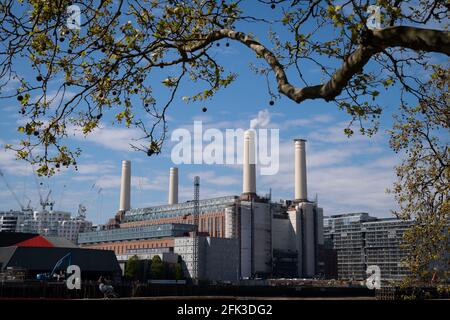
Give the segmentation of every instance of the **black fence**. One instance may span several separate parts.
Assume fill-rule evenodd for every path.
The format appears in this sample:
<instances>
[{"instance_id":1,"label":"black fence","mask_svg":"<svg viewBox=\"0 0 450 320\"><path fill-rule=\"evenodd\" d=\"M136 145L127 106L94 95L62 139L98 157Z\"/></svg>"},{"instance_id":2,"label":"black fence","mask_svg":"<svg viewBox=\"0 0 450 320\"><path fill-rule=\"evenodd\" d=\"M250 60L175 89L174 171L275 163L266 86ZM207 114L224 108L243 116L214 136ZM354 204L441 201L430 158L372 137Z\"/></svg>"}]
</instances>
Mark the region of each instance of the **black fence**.
<instances>
[{"instance_id":1,"label":"black fence","mask_svg":"<svg viewBox=\"0 0 450 320\"><path fill-rule=\"evenodd\" d=\"M437 299L450 299L449 289L448 286L445 290L443 287L441 291L438 287L416 287L412 288L392 287L386 287L376 290L376 296L376 300L414 300Z\"/></svg>"},{"instance_id":2,"label":"black fence","mask_svg":"<svg viewBox=\"0 0 450 320\"><path fill-rule=\"evenodd\" d=\"M38 298L47 299L71 299L94 298L99 298L103 296L100 292L97 285L94 283L83 283L80 290L69 290L65 283L59 282L37 281L27 281L25 282L6 282L0 283L0 298L23 298L40 299Z\"/></svg>"},{"instance_id":3,"label":"black fence","mask_svg":"<svg viewBox=\"0 0 450 320\"><path fill-rule=\"evenodd\" d=\"M146 297L169 296L220 296L225 297L229 296L256 297L375 297L375 292L366 288L344 287L302 287L298 286L294 287L280 286L247 286L225 285L203 285L181 284L151 284L129 283L116 283L113 288L119 297ZM83 282L80 290L68 290L65 283L59 282L35 281L27 281L23 282L0 282L0 299L16 298L35 299L86 299L103 298L103 294L100 291L96 282Z\"/></svg>"}]
</instances>

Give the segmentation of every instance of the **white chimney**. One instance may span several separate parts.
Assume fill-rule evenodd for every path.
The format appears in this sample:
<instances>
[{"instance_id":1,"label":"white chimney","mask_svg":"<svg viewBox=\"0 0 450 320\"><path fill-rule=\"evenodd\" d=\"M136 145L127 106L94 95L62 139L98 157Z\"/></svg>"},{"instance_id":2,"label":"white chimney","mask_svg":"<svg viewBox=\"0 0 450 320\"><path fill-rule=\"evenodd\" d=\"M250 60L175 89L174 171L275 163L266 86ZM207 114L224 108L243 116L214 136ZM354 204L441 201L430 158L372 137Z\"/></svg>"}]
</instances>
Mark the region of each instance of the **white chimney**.
<instances>
[{"instance_id":1,"label":"white chimney","mask_svg":"<svg viewBox=\"0 0 450 320\"><path fill-rule=\"evenodd\" d=\"M127 160L123 160L125 161L122 161L121 185L120 194L120 200L119 211L120 211L124 212L129 210L130 208L130 199L131 177L131 162Z\"/></svg>"},{"instance_id":2,"label":"white chimney","mask_svg":"<svg viewBox=\"0 0 450 320\"><path fill-rule=\"evenodd\" d=\"M256 162L255 151L256 153L255 146L255 130L247 130L244 134L244 144L243 167L243 194L256 194Z\"/></svg>"},{"instance_id":3,"label":"white chimney","mask_svg":"<svg viewBox=\"0 0 450 320\"><path fill-rule=\"evenodd\" d=\"M307 199L307 180L306 163L306 159L305 144L306 140L302 139L294 139L295 149L295 200L306 201Z\"/></svg>"},{"instance_id":4,"label":"white chimney","mask_svg":"<svg viewBox=\"0 0 450 320\"><path fill-rule=\"evenodd\" d=\"M170 205L177 204L178 202L178 168L174 167L172 167L171 169L170 167L169 187L168 204Z\"/></svg>"}]
</instances>

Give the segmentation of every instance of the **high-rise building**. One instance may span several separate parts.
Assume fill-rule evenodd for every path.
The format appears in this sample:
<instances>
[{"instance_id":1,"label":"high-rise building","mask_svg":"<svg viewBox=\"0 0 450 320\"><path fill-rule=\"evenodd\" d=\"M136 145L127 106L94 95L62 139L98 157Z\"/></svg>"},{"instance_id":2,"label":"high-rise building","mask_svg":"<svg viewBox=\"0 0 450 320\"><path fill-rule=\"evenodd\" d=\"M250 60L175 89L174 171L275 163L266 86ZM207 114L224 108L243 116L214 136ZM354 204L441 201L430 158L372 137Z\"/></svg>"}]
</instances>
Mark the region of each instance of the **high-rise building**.
<instances>
[{"instance_id":1,"label":"high-rise building","mask_svg":"<svg viewBox=\"0 0 450 320\"><path fill-rule=\"evenodd\" d=\"M70 212L46 210L35 211L29 210L23 211L12 211L0 212L0 232L11 232L34 233L46 236L59 236L76 243L80 232L92 231L92 222L86 220L82 214L72 219Z\"/></svg>"},{"instance_id":2,"label":"high-rise building","mask_svg":"<svg viewBox=\"0 0 450 320\"><path fill-rule=\"evenodd\" d=\"M365 255L367 265L376 265L380 267L382 280L398 280L409 274L404 262L408 252L405 246L403 238L404 232L411 226L413 222L408 220L403 220L392 218L380 219L375 221L363 223L363 229L365 241Z\"/></svg>"},{"instance_id":3,"label":"high-rise building","mask_svg":"<svg viewBox=\"0 0 450 320\"><path fill-rule=\"evenodd\" d=\"M368 266L373 265L380 267L382 280L399 280L407 274L407 270L402 261L407 254L407 250L403 245L403 235L405 230L411 226L411 221L392 218L380 219L371 216L367 213L348 213L350 214L335 215L324 218L324 235L326 243L331 244L331 247L337 255L337 260L338 278L343 279L357 279L361 280L367 278L366 271Z\"/></svg>"},{"instance_id":4,"label":"high-rise building","mask_svg":"<svg viewBox=\"0 0 450 320\"><path fill-rule=\"evenodd\" d=\"M342 279L365 279L366 267L364 252L364 242L362 230L362 223L368 221L375 220L375 218L370 217L368 213L350 213L348 214L336 215L324 218L324 237L329 241L333 243L333 249L336 250L338 259L338 276Z\"/></svg>"},{"instance_id":5,"label":"high-rise building","mask_svg":"<svg viewBox=\"0 0 450 320\"><path fill-rule=\"evenodd\" d=\"M18 223L19 217L22 212L18 211L2 211L4 212L0 212L0 232L15 232Z\"/></svg>"}]
</instances>

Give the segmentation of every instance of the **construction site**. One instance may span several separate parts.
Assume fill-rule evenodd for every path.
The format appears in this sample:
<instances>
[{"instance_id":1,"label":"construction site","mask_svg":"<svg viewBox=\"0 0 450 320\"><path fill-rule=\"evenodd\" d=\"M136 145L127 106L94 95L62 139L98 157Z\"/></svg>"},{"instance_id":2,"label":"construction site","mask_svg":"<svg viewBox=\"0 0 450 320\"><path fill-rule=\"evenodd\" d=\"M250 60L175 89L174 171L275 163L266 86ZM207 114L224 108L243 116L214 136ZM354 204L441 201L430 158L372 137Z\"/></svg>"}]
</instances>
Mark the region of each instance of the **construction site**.
<instances>
[{"instance_id":1,"label":"construction site","mask_svg":"<svg viewBox=\"0 0 450 320\"><path fill-rule=\"evenodd\" d=\"M21 201L9 184L4 172L0 169L0 176L5 186L17 204L20 209L16 209L7 211L0 211L0 232L9 232L34 233L46 236L61 237L70 241L76 245L79 233L90 231L93 229L93 223L86 219L87 208L81 203L78 206L77 214L74 216L69 212L55 209L55 202L52 198L52 189L48 188L44 191L44 183L39 181L38 176L32 166L32 171L35 184L34 188L38 195L39 207L35 208L31 206L32 200L26 195L24 190L23 198L28 200L26 206L23 199ZM59 197L61 202L63 197L64 188L61 188Z\"/></svg>"}]
</instances>

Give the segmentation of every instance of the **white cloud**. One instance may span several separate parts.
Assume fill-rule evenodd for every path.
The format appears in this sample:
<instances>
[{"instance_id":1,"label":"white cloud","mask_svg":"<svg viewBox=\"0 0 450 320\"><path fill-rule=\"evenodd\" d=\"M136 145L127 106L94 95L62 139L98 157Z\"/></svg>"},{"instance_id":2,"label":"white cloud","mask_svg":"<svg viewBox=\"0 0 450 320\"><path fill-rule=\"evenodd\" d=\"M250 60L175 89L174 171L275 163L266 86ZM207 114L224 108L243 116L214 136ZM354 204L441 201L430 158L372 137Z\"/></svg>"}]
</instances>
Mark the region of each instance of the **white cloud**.
<instances>
[{"instance_id":1,"label":"white cloud","mask_svg":"<svg viewBox=\"0 0 450 320\"><path fill-rule=\"evenodd\" d=\"M141 176L131 176L131 187L141 190L167 190L168 182L168 176L161 174L157 175L152 175L151 179L147 177ZM112 174L106 174L99 176L81 176L72 178L75 180L82 181L92 181L97 188L108 189L115 189L119 190L121 181L121 176Z\"/></svg>"},{"instance_id":2,"label":"white cloud","mask_svg":"<svg viewBox=\"0 0 450 320\"><path fill-rule=\"evenodd\" d=\"M349 137L344 133L344 128L346 128L348 124L347 122L340 122L333 126L325 128L323 128L319 131L312 131L309 135L309 139L313 140L330 143L350 142L354 143L355 142L364 141L368 143L372 143L382 135L378 135L371 137L366 136L360 134L358 130L354 130L355 132L353 136Z\"/></svg>"},{"instance_id":3,"label":"white cloud","mask_svg":"<svg viewBox=\"0 0 450 320\"><path fill-rule=\"evenodd\" d=\"M222 120L216 121L212 116L204 115L199 115L192 117L191 122L185 123L173 129L184 128L192 132L193 132L193 127L194 121L202 121L203 130L210 129L208 128L213 128L221 130L226 129L233 129L240 128L244 129L248 128L248 121L244 119L232 120Z\"/></svg>"},{"instance_id":4,"label":"white cloud","mask_svg":"<svg viewBox=\"0 0 450 320\"><path fill-rule=\"evenodd\" d=\"M202 186L200 188L200 199L205 199L226 196L230 195L234 195L237 193L236 192L233 187L233 190L228 190L213 188L209 188ZM194 195L193 185L187 187L182 185L179 189L179 198L180 202L185 201L192 200Z\"/></svg>"},{"instance_id":5,"label":"white cloud","mask_svg":"<svg viewBox=\"0 0 450 320\"><path fill-rule=\"evenodd\" d=\"M110 173L117 169L117 167L111 163L109 162L102 162L100 163L84 163L78 164L78 173L82 175L86 175L97 174L95 175Z\"/></svg>"},{"instance_id":6,"label":"white cloud","mask_svg":"<svg viewBox=\"0 0 450 320\"><path fill-rule=\"evenodd\" d=\"M327 114L321 114L306 118L293 119L290 119L282 123L280 127L284 128L301 127L308 126L308 127L319 124L321 125L332 122L335 118L331 115Z\"/></svg>"},{"instance_id":7,"label":"white cloud","mask_svg":"<svg viewBox=\"0 0 450 320\"><path fill-rule=\"evenodd\" d=\"M24 160L16 160L15 152L10 150L6 150L2 148L0 151L0 169L8 175L15 176L24 176L31 175L32 172L30 164ZM5 144L0 141L0 145Z\"/></svg>"},{"instance_id":8,"label":"white cloud","mask_svg":"<svg viewBox=\"0 0 450 320\"><path fill-rule=\"evenodd\" d=\"M194 115L192 118L192 122L196 121L209 122L213 121L213 119L211 115L202 114L200 115Z\"/></svg>"},{"instance_id":9,"label":"white cloud","mask_svg":"<svg viewBox=\"0 0 450 320\"><path fill-rule=\"evenodd\" d=\"M370 165L364 165L362 166L340 166L320 168L308 168L308 194L310 199L314 198L317 193L319 196L319 203L324 209L326 215L336 214L354 211L367 211L372 214L385 216L389 216L389 210L394 209L396 205L390 195L386 194L386 188L390 187L395 179L395 173L388 166L384 169L374 167ZM283 196L288 198L292 198L294 191L294 173L293 169L285 171L273 176L261 176L259 185L267 185L276 190L275 195Z\"/></svg>"},{"instance_id":10,"label":"white cloud","mask_svg":"<svg viewBox=\"0 0 450 320\"><path fill-rule=\"evenodd\" d=\"M324 207L325 213L327 215L353 211L367 211L373 215L384 216L390 216L390 210L396 208L396 204L391 196L385 192L395 180L394 166L401 160L387 153L387 148L383 148L383 143L387 147L387 143L382 133L370 138L358 135L354 137L347 138L342 131L342 122L334 126L321 128L307 135L307 161L309 198L313 199L316 193L319 194L319 204ZM284 197L291 199L294 193L294 145L292 141L285 141L280 144L280 170L278 174L271 176L262 176L257 179L258 190L262 191L260 186L270 186L276 197Z\"/></svg>"},{"instance_id":11,"label":"white cloud","mask_svg":"<svg viewBox=\"0 0 450 320\"><path fill-rule=\"evenodd\" d=\"M108 149L116 151L131 151L132 149L130 145L136 142L135 140L141 137L142 133L138 129L132 128L117 128L105 126L101 126L86 136L79 131L74 128L70 128L70 132L76 140L87 141L100 145Z\"/></svg>"},{"instance_id":12,"label":"white cloud","mask_svg":"<svg viewBox=\"0 0 450 320\"><path fill-rule=\"evenodd\" d=\"M67 90L64 91L62 90L59 91L56 90L49 92L46 97L47 101L50 101L50 108L57 108L59 105L67 102L74 97L77 93L73 91ZM36 102L38 98L37 96L36 100Z\"/></svg>"},{"instance_id":13,"label":"white cloud","mask_svg":"<svg viewBox=\"0 0 450 320\"><path fill-rule=\"evenodd\" d=\"M20 86L20 80L16 77L12 77L10 78L6 76L5 76L0 79L0 87L2 92L7 93L12 92L10 91L17 90Z\"/></svg>"},{"instance_id":14,"label":"white cloud","mask_svg":"<svg viewBox=\"0 0 450 320\"><path fill-rule=\"evenodd\" d=\"M242 179L238 176L234 175L218 175L213 171L202 171L200 172L192 172L188 174L189 178L193 180L194 176L199 176L200 178L201 184L209 184L219 186L236 186L240 184Z\"/></svg>"},{"instance_id":15,"label":"white cloud","mask_svg":"<svg viewBox=\"0 0 450 320\"><path fill-rule=\"evenodd\" d=\"M264 109L264 110L259 111L256 118L252 119L250 122L250 128L253 129L260 128L264 128L268 126L270 122L271 118L271 117L270 113L268 109Z\"/></svg>"}]
</instances>

